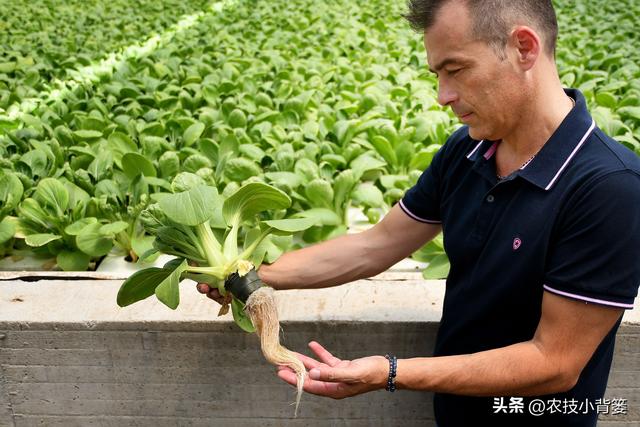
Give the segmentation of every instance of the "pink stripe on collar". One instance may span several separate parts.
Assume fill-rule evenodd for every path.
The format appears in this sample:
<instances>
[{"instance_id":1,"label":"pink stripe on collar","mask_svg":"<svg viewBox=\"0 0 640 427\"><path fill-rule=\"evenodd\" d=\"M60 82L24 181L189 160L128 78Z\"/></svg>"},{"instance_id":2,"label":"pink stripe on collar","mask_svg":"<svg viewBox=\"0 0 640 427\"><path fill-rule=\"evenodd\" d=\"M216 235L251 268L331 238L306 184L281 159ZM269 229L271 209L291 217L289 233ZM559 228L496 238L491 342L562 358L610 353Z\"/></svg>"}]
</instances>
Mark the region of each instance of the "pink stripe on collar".
<instances>
[{"instance_id":1,"label":"pink stripe on collar","mask_svg":"<svg viewBox=\"0 0 640 427\"><path fill-rule=\"evenodd\" d=\"M492 145L486 152L484 155L484 158L488 160L489 159L494 155L497 149L498 142L497 141L492 144Z\"/></svg>"}]
</instances>

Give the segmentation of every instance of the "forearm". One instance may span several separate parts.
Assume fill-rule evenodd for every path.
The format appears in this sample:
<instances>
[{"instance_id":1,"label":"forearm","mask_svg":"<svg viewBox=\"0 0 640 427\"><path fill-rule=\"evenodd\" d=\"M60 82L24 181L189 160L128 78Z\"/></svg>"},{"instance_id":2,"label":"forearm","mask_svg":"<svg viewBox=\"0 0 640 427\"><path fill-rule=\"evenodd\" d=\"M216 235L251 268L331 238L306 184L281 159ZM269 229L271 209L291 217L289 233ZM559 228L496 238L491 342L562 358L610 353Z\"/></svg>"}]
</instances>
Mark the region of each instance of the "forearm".
<instances>
[{"instance_id":1,"label":"forearm","mask_svg":"<svg viewBox=\"0 0 640 427\"><path fill-rule=\"evenodd\" d=\"M410 218L396 205L378 224L360 233L344 235L315 245L284 254L272 264L261 266L258 271L260 278L267 284L276 289L308 289L334 286L372 276L386 270L393 265L411 254L437 235L441 230L440 224L422 224Z\"/></svg>"},{"instance_id":2,"label":"forearm","mask_svg":"<svg viewBox=\"0 0 640 427\"><path fill-rule=\"evenodd\" d=\"M465 355L407 359L399 360L396 381L399 388L419 390L475 396L530 396L554 393L567 390L572 387L574 382L559 363L550 359L532 340L501 348Z\"/></svg>"},{"instance_id":3,"label":"forearm","mask_svg":"<svg viewBox=\"0 0 640 427\"><path fill-rule=\"evenodd\" d=\"M375 274L372 264L371 254L367 249L368 245L366 241L365 233L361 233L344 235L330 240L284 254L272 264L260 266L258 273L261 279L268 285L278 290L289 289L309 289L335 286L363 278Z\"/></svg>"}]
</instances>

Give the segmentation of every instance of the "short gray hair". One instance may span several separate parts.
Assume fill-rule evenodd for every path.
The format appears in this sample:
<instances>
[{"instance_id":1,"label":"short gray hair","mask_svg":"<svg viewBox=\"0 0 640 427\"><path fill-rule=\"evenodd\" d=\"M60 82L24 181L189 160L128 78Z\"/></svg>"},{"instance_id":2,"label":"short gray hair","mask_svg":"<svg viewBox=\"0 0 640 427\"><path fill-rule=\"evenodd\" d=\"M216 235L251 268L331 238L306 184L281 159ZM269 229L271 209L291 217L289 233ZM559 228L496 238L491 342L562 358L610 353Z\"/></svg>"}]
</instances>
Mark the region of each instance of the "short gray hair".
<instances>
[{"instance_id":1,"label":"short gray hair","mask_svg":"<svg viewBox=\"0 0 640 427\"><path fill-rule=\"evenodd\" d=\"M555 54L558 30L556 15L551 0L460 0L467 6L472 20L472 34L479 39L488 43L499 55L503 54L509 37L509 32L513 25L521 24L530 26L541 34L546 52L553 57ZM452 0L408 0L408 12L403 16L415 31L422 32L429 29L434 23L437 14L443 5Z\"/></svg>"}]
</instances>

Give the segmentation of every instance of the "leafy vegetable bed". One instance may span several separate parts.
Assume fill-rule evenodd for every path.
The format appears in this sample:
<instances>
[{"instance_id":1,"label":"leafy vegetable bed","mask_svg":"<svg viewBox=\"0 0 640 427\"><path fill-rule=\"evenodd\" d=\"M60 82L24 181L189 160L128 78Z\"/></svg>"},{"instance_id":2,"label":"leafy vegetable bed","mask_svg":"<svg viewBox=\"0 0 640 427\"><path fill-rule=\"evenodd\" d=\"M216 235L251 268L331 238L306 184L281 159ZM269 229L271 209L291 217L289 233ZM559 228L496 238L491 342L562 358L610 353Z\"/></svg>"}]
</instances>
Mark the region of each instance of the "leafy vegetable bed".
<instances>
[{"instance_id":1,"label":"leafy vegetable bed","mask_svg":"<svg viewBox=\"0 0 640 427\"><path fill-rule=\"evenodd\" d=\"M593 116L597 123L604 131L636 152L640 154L640 53L636 47L640 41L637 29L640 6L632 0L597 1L578 1L560 0L556 1L560 30L559 45L557 58L562 80L567 86L577 87L584 93Z\"/></svg>"},{"instance_id":2,"label":"leafy vegetable bed","mask_svg":"<svg viewBox=\"0 0 640 427\"><path fill-rule=\"evenodd\" d=\"M436 79L428 73L421 37L411 32L400 17L405 2L339 0L327 3L304 0L247 1L237 2L219 14L209 11L192 26L179 32L152 52L129 59L124 66L92 83L81 84L54 100L13 116L0 114L0 255L18 255L27 251L53 256L59 269L72 270L92 268L106 253L115 252L134 260L150 250L153 239L143 230L139 216L151 204L195 181L214 188L225 199L247 183L264 182L284 191L291 199L290 206L247 218L237 235L240 247L256 238L258 220L279 220L283 218L312 218L314 226L295 236L270 235L263 243L265 261L272 261L286 250L347 232L349 208L358 208L374 224L416 179L457 124L452 115L436 105ZM561 35L558 58L563 81L584 91L600 127L640 153L640 88L637 49L629 49L638 38L634 25L637 7L631 0L600 1L558 2ZM103 37L100 53L90 41L80 54L92 60L139 37L157 21L150 20L122 39ZM439 239L414 254L417 259L433 262L426 277L444 277L449 267ZM13 94L25 86L21 72L12 70L0 78ZM9 32L2 35L15 52L37 39ZM77 43L58 43L60 55L78 55ZM179 14L143 3L165 21ZM50 75L65 76L63 63L52 61ZM126 15L107 24L129 28ZM183 8L200 7L205 2L191 2ZM63 11L82 8L72 1ZM106 3L96 3L96 10L108 10Z\"/></svg>"},{"instance_id":3,"label":"leafy vegetable bed","mask_svg":"<svg viewBox=\"0 0 640 427\"><path fill-rule=\"evenodd\" d=\"M183 15L205 10L211 0L164 0L160 2L147 0L128 1L124 0L94 0L84 1L36 0L27 2L11 0L3 2L0 12L0 109L4 109L49 87L53 78L66 79L76 70L142 39L163 31Z\"/></svg>"}]
</instances>

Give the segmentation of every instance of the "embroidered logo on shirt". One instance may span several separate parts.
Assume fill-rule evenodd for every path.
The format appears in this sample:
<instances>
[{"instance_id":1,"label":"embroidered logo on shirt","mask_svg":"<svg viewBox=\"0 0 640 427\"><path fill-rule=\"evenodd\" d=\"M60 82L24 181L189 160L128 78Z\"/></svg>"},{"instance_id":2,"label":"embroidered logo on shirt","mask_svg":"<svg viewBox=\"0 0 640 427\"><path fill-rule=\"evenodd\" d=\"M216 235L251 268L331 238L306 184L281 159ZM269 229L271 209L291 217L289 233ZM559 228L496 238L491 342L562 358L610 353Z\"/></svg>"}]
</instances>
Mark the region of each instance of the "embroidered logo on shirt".
<instances>
[{"instance_id":1,"label":"embroidered logo on shirt","mask_svg":"<svg viewBox=\"0 0 640 427\"><path fill-rule=\"evenodd\" d=\"M514 251L518 249L519 249L520 245L521 247L522 242L520 238L516 237L513 241L513 245L512 246Z\"/></svg>"}]
</instances>

